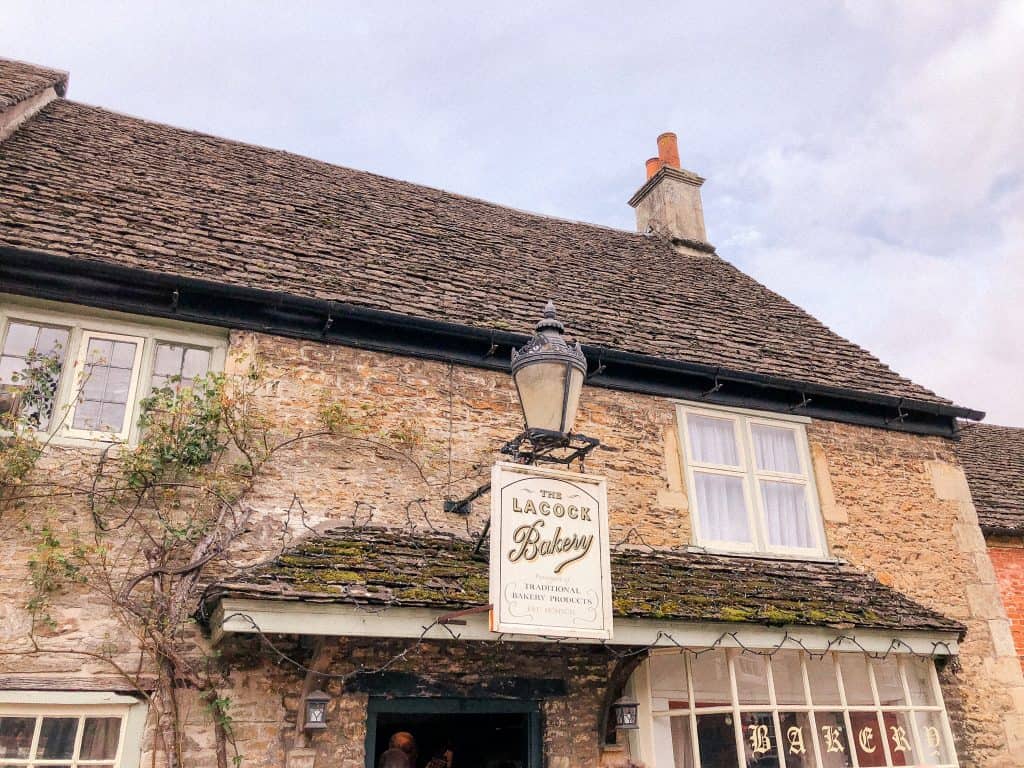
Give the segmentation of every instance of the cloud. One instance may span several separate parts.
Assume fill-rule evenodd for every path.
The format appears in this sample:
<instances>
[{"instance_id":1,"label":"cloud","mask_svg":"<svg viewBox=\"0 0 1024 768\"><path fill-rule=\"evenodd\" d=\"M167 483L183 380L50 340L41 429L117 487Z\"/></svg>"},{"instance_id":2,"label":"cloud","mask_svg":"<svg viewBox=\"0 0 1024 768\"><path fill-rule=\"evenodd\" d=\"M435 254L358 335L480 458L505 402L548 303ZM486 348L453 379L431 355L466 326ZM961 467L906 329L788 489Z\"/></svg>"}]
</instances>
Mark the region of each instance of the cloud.
<instances>
[{"instance_id":1,"label":"cloud","mask_svg":"<svg viewBox=\"0 0 1024 768\"><path fill-rule=\"evenodd\" d=\"M663 129L679 133L684 165L706 176L705 213L711 240L733 261L912 378L960 403L988 411L992 420L1024 425L1024 402L1012 385L1024 378L1021 348L1024 223L1024 60L1024 3L903 0L684 3L668 0L625 6L607 0L482 6L468 1L442 4L249 3L238 0L187 6L141 1L82 4L34 0L0 2L0 52L72 71L70 97L109 108L436 186L529 210L632 229L634 216L625 202L643 180L643 163Z\"/></svg>"},{"instance_id":2,"label":"cloud","mask_svg":"<svg viewBox=\"0 0 1024 768\"><path fill-rule=\"evenodd\" d=\"M891 41L894 66L850 116L833 115L805 133L774 138L723 173L721 181L730 194L730 223L744 221L729 240L737 262L909 376L962 404L988 411L991 421L1024 425L1024 406L1017 384L1024 375L1024 316L1019 298L1024 286L1024 105L1020 85L1024 77L1024 3L1006 2L945 36L922 37L930 30L944 29L950 20L931 3L900 4L896 18L856 3L855 21Z\"/></svg>"}]
</instances>

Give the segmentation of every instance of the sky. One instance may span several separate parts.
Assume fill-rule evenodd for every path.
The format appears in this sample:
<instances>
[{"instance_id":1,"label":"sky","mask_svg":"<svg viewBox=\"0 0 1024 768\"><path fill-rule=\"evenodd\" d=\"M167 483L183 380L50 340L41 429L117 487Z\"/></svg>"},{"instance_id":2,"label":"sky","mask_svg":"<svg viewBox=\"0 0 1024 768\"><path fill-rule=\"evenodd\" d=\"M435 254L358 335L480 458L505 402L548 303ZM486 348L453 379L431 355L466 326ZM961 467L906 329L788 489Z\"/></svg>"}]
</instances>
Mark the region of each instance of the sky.
<instances>
[{"instance_id":1,"label":"sky","mask_svg":"<svg viewBox=\"0 0 1024 768\"><path fill-rule=\"evenodd\" d=\"M171 3L4 1L0 5L0 55L71 71L69 98L133 115L277 148L554 216L634 230L634 215L626 202L644 180L644 163L661 131L677 132L683 166L707 178L703 191L708 236L721 256L798 304L905 375L964 406L986 411L990 423L1024 425L1024 0L933 0L638 2L381 3L216 1Z\"/></svg>"}]
</instances>

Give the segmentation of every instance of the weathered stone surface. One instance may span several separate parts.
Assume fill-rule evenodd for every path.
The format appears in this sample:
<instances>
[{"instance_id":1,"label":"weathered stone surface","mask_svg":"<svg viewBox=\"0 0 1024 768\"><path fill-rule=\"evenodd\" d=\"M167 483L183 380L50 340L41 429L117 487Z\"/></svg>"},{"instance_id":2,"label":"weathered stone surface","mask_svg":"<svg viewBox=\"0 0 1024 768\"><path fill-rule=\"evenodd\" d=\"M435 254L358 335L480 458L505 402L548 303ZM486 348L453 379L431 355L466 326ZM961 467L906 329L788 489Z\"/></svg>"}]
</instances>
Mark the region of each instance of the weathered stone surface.
<instances>
[{"instance_id":1,"label":"weathered stone surface","mask_svg":"<svg viewBox=\"0 0 1024 768\"><path fill-rule=\"evenodd\" d=\"M463 496L486 479L501 444L518 431L520 417L508 376L390 355L245 333L232 334L231 370L242 371L245 357L260 353L273 384L259 395L284 435L316 428L315 413L324 400L342 401L367 422L363 437L391 436L377 441L332 437L317 438L279 456L249 501L256 511L252 537L232 555L234 564L255 563L279 553L281 546L315 526L371 523L423 532L435 528L463 537L481 530L488 511L484 498L467 518L442 513L443 498ZM996 657L1004 638L990 607L968 597L992 583L984 541L964 523L961 503L933 485L936 469L944 477L956 476L957 460L950 441L816 420L807 427L812 451L823 456L836 506L847 515L830 515L825 524L831 551L927 607L968 625L957 669L945 667L942 682L963 766L1014 765L1007 741L1022 703L1020 667L1012 657ZM608 446L589 457L587 470L608 476L612 539L659 548L680 548L692 543L689 513L664 493L685 494L669 434L675 427L674 403L665 399L591 388L585 389L578 427ZM468 684L465 675L532 674L566 679L570 693L544 702L546 754L582 768L599 764L596 716L608 654L545 645L528 651L499 644L475 644L425 643L397 663L397 672L443 674L454 684ZM232 699L238 744L248 766L281 766L294 743L296 711L304 676L260 643L233 637L222 648L231 670L225 694ZM50 683L112 674L101 660L69 652L119 644L116 659L126 664L138 661L127 631L106 611L101 597L84 588L55 596L55 629L45 631L47 653L0 657L0 680L27 677ZM330 681L332 732L314 737L318 765L362 768L366 694L344 692L337 678ZM23 633L28 561L35 549L31 535L0 536L0 606L8 606L2 620L4 649L30 650ZM20 509L18 521L38 526L48 519L62 535L91 535L91 518L82 496L73 494L56 504L40 502ZM390 660L407 645L346 641L331 674L344 674ZM53 448L38 471L70 486L88 475L97 452ZM190 766L212 766L202 704L188 707L196 725ZM278 648L292 658L309 660L294 638L274 638ZM417 437L395 449L403 435Z\"/></svg>"}]
</instances>

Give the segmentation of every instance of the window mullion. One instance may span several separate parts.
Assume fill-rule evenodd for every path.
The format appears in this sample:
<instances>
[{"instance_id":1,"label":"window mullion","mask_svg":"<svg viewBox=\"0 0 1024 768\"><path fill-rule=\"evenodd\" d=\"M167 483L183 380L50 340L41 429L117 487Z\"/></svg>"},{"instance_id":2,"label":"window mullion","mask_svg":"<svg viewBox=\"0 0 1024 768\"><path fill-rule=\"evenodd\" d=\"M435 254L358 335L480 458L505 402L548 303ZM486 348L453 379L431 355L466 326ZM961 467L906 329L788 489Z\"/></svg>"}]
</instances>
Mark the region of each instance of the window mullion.
<instances>
[{"instance_id":1,"label":"window mullion","mask_svg":"<svg viewBox=\"0 0 1024 768\"><path fill-rule=\"evenodd\" d=\"M756 548L760 551L767 551L768 547L767 536L765 528L764 512L756 476L756 461L753 451L753 444L751 432L750 421L747 417L736 417L740 441L739 446L739 452L746 478L745 482L748 498L748 520Z\"/></svg>"},{"instance_id":2,"label":"window mullion","mask_svg":"<svg viewBox=\"0 0 1024 768\"><path fill-rule=\"evenodd\" d=\"M694 766L700 766L700 755L698 739L695 690L693 683L692 664L695 657L691 654L683 652L687 687L688 700L690 713L689 713L691 736L691 752Z\"/></svg>"},{"instance_id":3,"label":"window mullion","mask_svg":"<svg viewBox=\"0 0 1024 768\"><path fill-rule=\"evenodd\" d=\"M29 760L32 761L35 759L38 748L38 744L41 732L42 715L37 715L31 744L29 754Z\"/></svg>"},{"instance_id":4,"label":"window mullion","mask_svg":"<svg viewBox=\"0 0 1024 768\"><path fill-rule=\"evenodd\" d=\"M807 654L800 654L800 660L801 676L804 692L805 701L808 705L808 721L810 729L810 739L812 746L816 766L821 766L824 764L818 743L818 734L814 706L806 662L807 658Z\"/></svg>"},{"instance_id":5,"label":"window mullion","mask_svg":"<svg viewBox=\"0 0 1024 768\"><path fill-rule=\"evenodd\" d=\"M918 762L924 759L925 753L918 729L917 721L913 709L913 702L911 698L909 684L906 676L904 659L897 657L898 667L898 671L904 692L905 702L908 708L907 715L910 722L913 742L919 758Z\"/></svg>"},{"instance_id":6,"label":"window mullion","mask_svg":"<svg viewBox=\"0 0 1024 768\"><path fill-rule=\"evenodd\" d=\"M936 666L933 659L930 665L930 676L933 693L933 699L941 706L940 719L946 741L947 750L953 758L953 765L958 767L960 764L955 746L955 741L953 735L939 681Z\"/></svg>"},{"instance_id":7,"label":"window mullion","mask_svg":"<svg viewBox=\"0 0 1024 768\"><path fill-rule=\"evenodd\" d=\"M869 657L866 666L869 685L872 694L875 710L876 721L880 729L880 738L883 746L883 750L888 766L894 765L891 752L888 742L885 719L881 709L881 704L874 672L874 665Z\"/></svg>"},{"instance_id":8,"label":"window mullion","mask_svg":"<svg viewBox=\"0 0 1024 768\"><path fill-rule=\"evenodd\" d=\"M74 746L72 754L72 768L78 765L83 737L84 731L84 724L85 714L79 716Z\"/></svg>"},{"instance_id":9,"label":"window mullion","mask_svg":"<svg viewBox=\"0 0 1024 768\"><path fill-rule=\"evenodd\" d=\"M746 768L743 764L745 752L740 710L738 700L738 688L734 666L735 652L729 649L725 655L729 677L735 740L736 740L737 762L739 768Z\"/></svg>"},{"instance_id":10,"label":"window mullion","mask_svg":"<svg viewBox=\"0 0 1024 768\"><path fill-rule=\"evenodd\" d=\"M851 761L853 764L853 768L860 768L850 714L847 699L842 671L837 655L831 654L834 672L836 674L843 716L847 734L846 745L851 751Z\"/></svg>"},{"instance_id":11,"label":"window mullion","mask_svg":"<svg viewBox=\"0 0 1024 768\"><path fill-rule=\"evenodd\" d=\"M781 726L781 722L778 710L777 699L775 691L772 658L772 656L765 657L766 663L768 683L769 703L775 728L777 756L780 766L786 765L783 749L783 738Z\"/></svg>"}]
</instances>

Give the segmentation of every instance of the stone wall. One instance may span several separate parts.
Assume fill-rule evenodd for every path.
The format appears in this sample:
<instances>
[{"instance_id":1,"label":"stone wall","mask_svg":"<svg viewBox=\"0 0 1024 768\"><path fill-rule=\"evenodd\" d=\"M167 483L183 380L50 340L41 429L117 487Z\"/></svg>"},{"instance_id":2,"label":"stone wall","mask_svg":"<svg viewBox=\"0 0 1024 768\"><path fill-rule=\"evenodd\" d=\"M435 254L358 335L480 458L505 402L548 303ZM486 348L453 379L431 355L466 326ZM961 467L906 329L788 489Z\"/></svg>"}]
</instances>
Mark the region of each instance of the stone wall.
<instances>
[{"instance_id":1,"label":"stone wall","mask_svg":"<svg viewBox=\"0 0 1024 768\"><path fill-rule=\"evenodd\" d=\"M1001 596L1006 612L1018 657L1024 662L1024 539L1007 537L988 537L988 551L994 567Z\"/></svg>"},{"instance_id":2,"label":"stone wall","mask_svg":"<svg viewBox=\"0 0 1024 768\"><path fill-rule=\"evenodd\" d=\"M257 561L320 523L374 523L423 530L431 526L467 537L480 531L488 513L486 496L467 517L442 512L445 497L459 498L487 480L501 444L520 429L520 416L508 375L379 353L238 332L232 334L231 370L240 371L255 354L265 362L268 381L259 396L283 435L316 429L316 411L326 402L339 402L359 416L363 429L351 437L319 437L279 456L249 502L257 509L252 540L233 555L236 563ZM807 427L830 550L913 598L967 624L958 670L948 666L941 675L964 766L1006 766L1020 764L1024 686L993 570L962 473L947 440L829 422L814 422ZM692 540L673 403L666 399L588 387L584 393L577 429L600 439L604 446L588 459L588 471L608 476L612 538L659 547L683 547ZM277 659L268 660L264 658L233 670L229 687L241 749L256 766L280 766L291 741L302 678ZM566 663L579 663L569 681L590 712L601 677L589 651L557 651L557 660L541 647L510 657L465 644L431 644L431 658L404 660L409 669L432 665L453 676L492 673L510 658L523 657L523 664L564 670ZM58 596L52 640L58 650L99 643L103 635L125 636L85 591ZM26 619L21 595L31 549L13 536L0 541L0 641L15 644ZM597 741L592 730L566 744L570 697L546 705L548 752L553 768L594 765ZM335 697L343 734L317 736L314 745L331 760L316 765L362 765L353 745L362 751L362 693ZM82 679L99 674L94 659L58 654L15 659L0 656L0 684L14 677ZM87 529L89 517L79 498L70 497L57 504L39 504L29 515L53 515L65 529ZM337 670L387 654L389 645L348 643L334 661ZM96 453L60 450L48 457L50 471L76 473L76 455L87 465ZM196 726L195 765L203 765L207 731ZM248 642L229 637L224 652L234 654ZM197 704L196 723L204 716Z\"/></svg>"}]
</instances>

